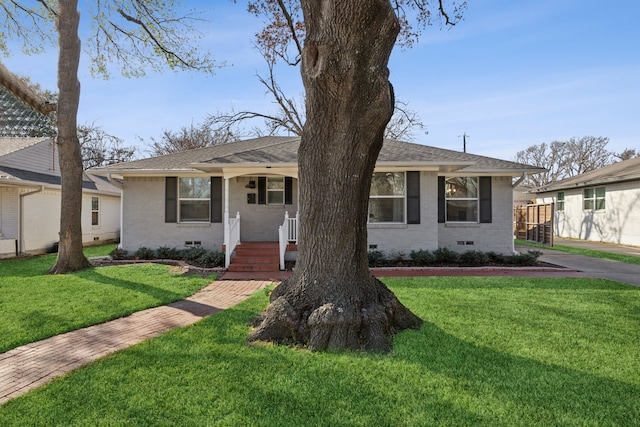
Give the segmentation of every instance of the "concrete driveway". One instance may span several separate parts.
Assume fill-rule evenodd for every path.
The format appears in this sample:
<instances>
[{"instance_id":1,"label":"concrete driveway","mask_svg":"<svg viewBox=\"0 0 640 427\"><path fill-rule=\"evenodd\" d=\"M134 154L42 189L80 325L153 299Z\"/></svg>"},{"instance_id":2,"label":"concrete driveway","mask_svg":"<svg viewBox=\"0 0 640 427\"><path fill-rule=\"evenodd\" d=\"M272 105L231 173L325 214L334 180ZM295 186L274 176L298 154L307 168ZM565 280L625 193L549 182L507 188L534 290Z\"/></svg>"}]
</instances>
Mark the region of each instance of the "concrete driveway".
<instances>
[{"instance_id":1,"label":"concrete driveway","mask_svg":"<svg viewBox=\"0 0 640 427\"><path fill-rule=\"evenodd\" d=\"M560 266L576 270L584 273L590 277L606 279L629 284L635 286L640 286L640 265L567 253L553 250L541 249L543 255L538 259L543 262ZM576 247L601 251L633 255L640 257L640 248L620 245L597 242L581 241L568 239L556 238L554 243L557 245L572 246ZM520 245L516 245L516 250L520 252L526 252L533 249L531 247Z\"/></svg>"}]
</instances>

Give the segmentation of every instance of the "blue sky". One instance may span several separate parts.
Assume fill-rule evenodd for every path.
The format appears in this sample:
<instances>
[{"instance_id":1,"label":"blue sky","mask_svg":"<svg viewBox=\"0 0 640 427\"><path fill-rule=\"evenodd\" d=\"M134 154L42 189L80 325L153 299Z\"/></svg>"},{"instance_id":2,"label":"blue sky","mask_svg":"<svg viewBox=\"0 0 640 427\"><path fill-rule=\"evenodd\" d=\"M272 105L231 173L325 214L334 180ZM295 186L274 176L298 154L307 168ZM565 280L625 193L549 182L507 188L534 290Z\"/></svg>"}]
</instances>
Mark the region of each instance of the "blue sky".
<instances>
[{"instance_id":1,"label":"blue sky","mask_svg":"<svg viewBox=\"0 0 640 427\"><path fill-rule=\"evenodd\" d=\"M640 27L636 22L640 12L640 2L633 0L518 0L470 0L465 19L452 29L428 28L419 43L409 50L394 49L390 63L391 79L398 97L420 115L428 133L416 131L413 142L462 151L462 133L468 134L468 152L511 160L518 151L535 144L589 135L610 137L609 149L615 151L631 148L640 149ZM273 111L273 105L255 76L267 71L263 60L253 47L253 35L260 27L260 21L246 12L242 2L201 2L211 8L203 46L213 52L217 60L229 64L212 76L167 71L162 74L149 73L145 78L127 79L115 75L109 80L91 78L84 57L80 72L82 88L79 123L95 123L107 132L124 139L126 145L140 146L140 156L146 156L140 137L150 144L150 137L159 138L164 130L177 130L192 123L198 124L210 113L234 110ZM2 60L11 71L27 76L47 89L56 90L56 51L50 48L46 54L25 57L18 49ZM277 68L280 85L290 94L303 95L298 69Z\"/></svg>"}]
</instances>

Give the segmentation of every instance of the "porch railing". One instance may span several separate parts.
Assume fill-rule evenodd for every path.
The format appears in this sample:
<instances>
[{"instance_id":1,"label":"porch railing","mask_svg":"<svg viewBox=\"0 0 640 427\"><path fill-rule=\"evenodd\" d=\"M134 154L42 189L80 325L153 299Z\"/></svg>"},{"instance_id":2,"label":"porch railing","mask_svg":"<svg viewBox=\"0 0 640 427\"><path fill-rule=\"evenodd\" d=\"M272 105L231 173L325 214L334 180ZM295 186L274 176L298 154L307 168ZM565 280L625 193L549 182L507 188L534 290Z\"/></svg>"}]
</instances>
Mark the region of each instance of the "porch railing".
<instances>
[{"instance_id":1,"label":"porch railing","mask_svg":"<svg viewBox=\"0 0 640 427\"><path fill-rule=\"evenodd\" d=\"M298 212L295 217L289 217L288 212L285 212L285 216L283 224L279 228L280 269L283 270L285 269L285 255L287 246L289 243L293 243L297 244L298 236Z\"/></svg>"},{"instance_id":2,"label":"porch railing","mask_svg":"<svg viewBox=\"0 0 640 427\"><path fill-rule=\"evenodd\" d=\"M238 211L235 218L231 218L226 220L225 235L225 268L229 268L232 253L237 245L240 241L240 214Z\"/></svg>"}]
</instances>

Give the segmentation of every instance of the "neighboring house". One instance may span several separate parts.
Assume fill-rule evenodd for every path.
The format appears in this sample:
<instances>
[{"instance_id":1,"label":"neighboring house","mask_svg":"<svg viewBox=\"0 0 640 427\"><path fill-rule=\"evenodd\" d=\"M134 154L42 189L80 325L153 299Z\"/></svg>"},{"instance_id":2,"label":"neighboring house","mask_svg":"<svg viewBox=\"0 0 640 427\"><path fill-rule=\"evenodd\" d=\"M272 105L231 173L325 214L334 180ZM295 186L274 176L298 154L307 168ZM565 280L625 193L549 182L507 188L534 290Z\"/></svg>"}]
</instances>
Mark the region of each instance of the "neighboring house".
<instances>
[{"instance_id":1,"label":"neighboring house","mask_svg":"<svg viewBox=\"0 0 640 427\"><path fill-rule=\"evenodd\" d=\"M123 229L121 246L130 253L141 247L156 248L164 246L180 248L199 246L213 250L228 248L227 265L237 243L259 241L281 242L281 265L287 243L297 243L298 177L297 153L300 141L299 137L263 137L92 169L94 173L123 181ZM368 240L370 248L407 256L413 250L447 247L459 252L475 250L509 253L514 252L512 181L514 177L544 171L539 168L491 158L404 142L386 140L378 159L371 190L369 213ZM285 235L280 239L280 227Z\"/></svg>"},{"instance_id":2,"label":"neighboring house","mask_svg":"<svg viewBox=\"0 0 640 427\"><path fill-rule=\"evenodd\" d=\"M56 147L52 139L44 137L38 138L0 138L0 257L8 257L26 253L32 254L42 253L51 248L59 239L61 200L60 172ZM120 189L102 177L85 174L83 182L83 198L82 215L83 243L87 245L113 241L119 239L120 223Z\"/></svg>"},{"instance_id":3,"label":"neighboring house","mask_svg":"<svg viewBox=\"0 0 640 427\"><path fill-rule=\"evenodd\" d=\"M640 246L640 174L640 158L633 158L538 188L533 191L539 203L555 203L555 235L563 237L628 245Z\"/></svg>"}]
</instances>

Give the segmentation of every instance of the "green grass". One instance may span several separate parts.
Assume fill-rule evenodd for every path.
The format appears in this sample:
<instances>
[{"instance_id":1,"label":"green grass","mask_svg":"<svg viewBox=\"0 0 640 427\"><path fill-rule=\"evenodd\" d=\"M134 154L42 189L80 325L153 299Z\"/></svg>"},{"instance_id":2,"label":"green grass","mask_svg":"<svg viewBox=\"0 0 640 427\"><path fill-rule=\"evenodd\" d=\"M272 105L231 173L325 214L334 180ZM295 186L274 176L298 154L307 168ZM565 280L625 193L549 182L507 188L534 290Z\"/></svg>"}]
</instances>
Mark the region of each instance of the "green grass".
<instances>
[{"instance_id":1,"label":"green grass","mask_svg":"<svg viewBox=\"0 0 640 427\"><path fill-rule=\"evenodd\" d=\"M419 331L406 331L396 336L394 352L382 355L353 352L311 353L303 349L263 345L247 346L247 321L263 308L268 298L261 291L243 303L192 326L172 332L109 357L7 403L0 411L0 426L41 426L200 425L223 426L417 426L440 425L463 426L631 426L640 424L640 358L636 357L640 346L640 289L609 281L592 279L450 277L385 279L397 296L426 322Z\"/></svg>"},{"instance_id":2,"label":"green grass","mask_svg":"<svg viewBox=\"0 0 640 427\"><path fill-rule=\"evenodd\" d=\"M0 353L15 347L68 331L120 317L151 307L160 305L186 297L212 281L214 277L205 278L170 274L169 267L162 265L141 265L98 267L71 274L61 275L47 275L47 271L55 261L55 254L25 259L0 260L0 323L2 331L0 335ZM90 253L100 253L109 249L105 247L92 247Z\"/></svg>"},{"instance_id":3,"label":"green grass","mask_svg":"<svg viewBox=\"0 0 640 427\"><path fill-rule=\"evenodd\" d=\"M94 257L105 256L109 255L111 251L115 249L117 245L115 244L110 244L95 246L89 246L85 247L83 251L85 256L88 258Z\"/></svg>"},{"instance_id":4,"label":"green grass","mask_svg":"<svg viewBox=\"0 0 640 427\"><path fill-rule=\"evenodd\" d=\"M594 250L563 245L555 245L552 247L538 244L531 242L516 239L514 243L543 249L549 249L564 252L587 256L604 259L609 259L611 260L640 265L640 257L638 256L602 251Z\"/></svg>"}]
</instances>

